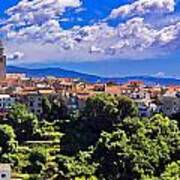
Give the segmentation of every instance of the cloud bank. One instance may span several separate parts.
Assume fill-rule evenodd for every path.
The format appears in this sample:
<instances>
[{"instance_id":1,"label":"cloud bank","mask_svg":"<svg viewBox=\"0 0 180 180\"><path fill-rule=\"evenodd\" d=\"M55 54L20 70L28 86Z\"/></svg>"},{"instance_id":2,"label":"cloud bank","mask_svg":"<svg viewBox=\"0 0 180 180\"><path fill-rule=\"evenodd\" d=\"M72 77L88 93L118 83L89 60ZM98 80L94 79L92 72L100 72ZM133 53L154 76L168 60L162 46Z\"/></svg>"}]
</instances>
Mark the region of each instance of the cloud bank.
<instances>
[{"instance_id":1,"label":"cloud bank","mask_svg":"<svg viewBox=\"0 0 180 180\"><path fill-rule=\"evenodd\" d=\"M157 14L166 15L174 13L176 4L175 0L138 0L133 3L124 5L112 10L106 19L90 25L79 26L75 26L68 30L63 28L60 23L64 18L64 13L70 8L78 12L78 9L83 9L83 3L79 0L21 0L18 4L6 10L8 18L0 20L0 34L4 37L8 55L10 59L18 60L17 63L44 63L51 60L52 62L71 61L79 62L80 61L93 61L109 59L140 59L151 58L164 55L180 47L179 37L180 39L180 21L164 26L160 28L149 21L148 22L147 14L151 14L155 20ZM119 21L116 26L112 26L108 23L111 19Z\"/></svg>"},{"instance_id":2,"label":"cloud bank","mask_svg":"<svg viewBox=\"0 0 180 180\"><path fill-rule=\"evenodd\" d=\"M109 17L111 18L124 17L131 17L137 15L143 15L153 13L166 13L173 12L175 7L175 1L173 0L140 0L136 1L134 3L125 5L113 10L112 11Z\"/></svg>"}]
</instances>

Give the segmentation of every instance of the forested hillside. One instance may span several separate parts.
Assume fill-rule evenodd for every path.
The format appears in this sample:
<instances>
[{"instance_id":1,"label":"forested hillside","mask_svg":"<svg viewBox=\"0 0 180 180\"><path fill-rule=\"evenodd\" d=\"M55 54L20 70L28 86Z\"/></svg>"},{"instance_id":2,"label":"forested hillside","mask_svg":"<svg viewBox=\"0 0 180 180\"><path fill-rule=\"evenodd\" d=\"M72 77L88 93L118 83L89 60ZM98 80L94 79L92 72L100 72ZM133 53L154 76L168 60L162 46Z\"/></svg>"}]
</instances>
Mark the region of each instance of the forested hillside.
<instances>
[{"instance_id":1,"label":"forested hillside","mask_svg":"<svg viewBox=\"0 0 180 180\"><path fill-rule=\"evenodd\" d=\"M46 98L43 101L43 117L37 117L28 111L25 105L21 104L16 104L10 111L5 121L0 120L0 159L1 163L11 163L13 177L31 180L127 180L176 180L180 179L180 140L179 119L173 120L161 114L156 114L149 118L142 118L138 117L138 111L135 103L128 97L100 94L87 99L85 108L81 111L77 110L69 111L62 100L50 100Z\"/></svg>"}]
</instances>

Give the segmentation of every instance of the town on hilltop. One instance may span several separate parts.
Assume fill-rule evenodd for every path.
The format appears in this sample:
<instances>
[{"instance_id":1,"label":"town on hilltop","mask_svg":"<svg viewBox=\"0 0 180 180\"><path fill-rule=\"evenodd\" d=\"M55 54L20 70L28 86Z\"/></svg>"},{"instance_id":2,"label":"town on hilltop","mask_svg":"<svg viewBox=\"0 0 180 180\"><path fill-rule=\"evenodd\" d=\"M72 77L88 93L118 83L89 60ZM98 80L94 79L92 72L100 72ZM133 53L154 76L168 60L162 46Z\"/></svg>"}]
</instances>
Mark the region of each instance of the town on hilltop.
<instances>
[{"instance_id":1,"label":"town on hilltop","mask_svg":"<svg viewBox=\"0 0 180 180\"><path fill-rule=\"evenodd\" d=\"M180 113L180 86L172 85L174 86L147 85L142 81L138 81L134 80L124 84L117 84L113 82L103 83L91 83L85 82L80 79L68 78L58 78L54 77L36 78L28 77L23 73L6 73L6 57L4 54L4 50L2 42L0 42L0 117L5 119L7 114L9 110L13 105L17 103L21 103L25 104L28 108L30 112L35 113L39 117L41 117L43 113L42 104L45 97L49 99L56 98L61 98L65 103L70 111L78 109L81 110L85 105L85 103L88 98L97 94L103 93L115 95L122 95L127 96L132 99L137 103L139 111L139 115L142 117L149 117L156 113L162 113L166 115L171 117L176 114Z\"/></svg>"}]
</instances>

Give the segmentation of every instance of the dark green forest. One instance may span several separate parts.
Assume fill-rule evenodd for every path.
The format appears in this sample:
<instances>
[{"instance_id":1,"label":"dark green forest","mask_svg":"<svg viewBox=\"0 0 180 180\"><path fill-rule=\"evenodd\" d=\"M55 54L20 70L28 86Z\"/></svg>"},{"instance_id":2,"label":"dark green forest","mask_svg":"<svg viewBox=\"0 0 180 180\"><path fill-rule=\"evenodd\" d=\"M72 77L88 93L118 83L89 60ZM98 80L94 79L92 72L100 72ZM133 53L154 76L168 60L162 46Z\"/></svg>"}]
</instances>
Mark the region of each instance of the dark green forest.
<instances>
[{"instance_id":1,"label":"dark green forest","mask_svg":"<svg viewBox=\"0 0 180 180\"><path fill-rule=\"evenodd\" d=\"M177 118L171 119L161 114L155 114L149 118L140 118L138 115L138 109L134 101L124 96L117 96L100 94L89 98L86 102L85 107L82 111L76 110L69 111L61 99L53 99L43 98L43 116L40 118L29 112L26 106L22 104L17 104L10 109L7 119L0 121L0 163L10 163L12 168L12 176L26 180L180 180L180 135L179 124L180 120Z\"/></svg>"}]
</instances>

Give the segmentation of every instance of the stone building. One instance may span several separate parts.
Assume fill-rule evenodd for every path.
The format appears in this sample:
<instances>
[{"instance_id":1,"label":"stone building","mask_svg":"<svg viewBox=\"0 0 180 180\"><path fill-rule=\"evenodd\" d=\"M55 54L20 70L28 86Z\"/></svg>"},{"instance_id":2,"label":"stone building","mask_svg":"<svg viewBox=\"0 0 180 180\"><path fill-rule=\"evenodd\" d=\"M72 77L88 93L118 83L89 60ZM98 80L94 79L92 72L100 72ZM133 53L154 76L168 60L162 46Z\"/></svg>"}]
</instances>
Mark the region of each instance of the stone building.
<instances>
[{"instance_id":1,"label":"stone building","mask_svg":"<svg viewBox=\"0 0 180 180\"><path fill-rule=\"evenodd\" d=\"M161 103L160 107L162 108L160 108L162 113L166 115L171 117L172 116L176 114L180 113L180 93L176 92L175 93L169 94L164 94L164 95L160 97L160 105Z\"/></svg>"},{"instance_id":2,"label":"stone building","mask_svg":"<svg viewBox=\"0 0 180 180\"><path fill-rule=\"evenodd\" d=\"M0 79L3 78L7 77L6 76L6 56L4 54L4 49L2 41L0 39Z\"/></svg>"}]
</instances>

